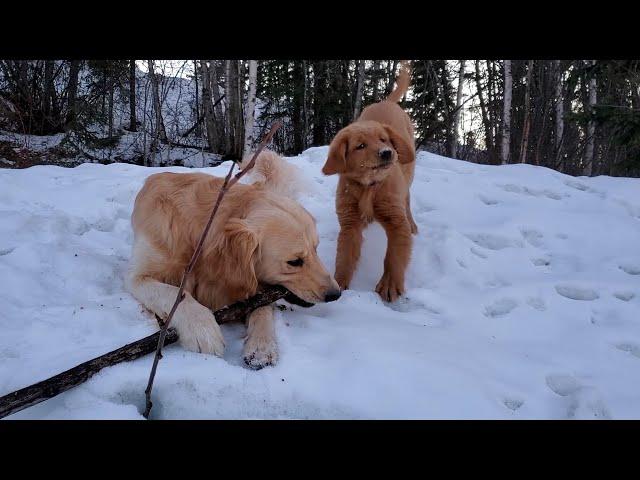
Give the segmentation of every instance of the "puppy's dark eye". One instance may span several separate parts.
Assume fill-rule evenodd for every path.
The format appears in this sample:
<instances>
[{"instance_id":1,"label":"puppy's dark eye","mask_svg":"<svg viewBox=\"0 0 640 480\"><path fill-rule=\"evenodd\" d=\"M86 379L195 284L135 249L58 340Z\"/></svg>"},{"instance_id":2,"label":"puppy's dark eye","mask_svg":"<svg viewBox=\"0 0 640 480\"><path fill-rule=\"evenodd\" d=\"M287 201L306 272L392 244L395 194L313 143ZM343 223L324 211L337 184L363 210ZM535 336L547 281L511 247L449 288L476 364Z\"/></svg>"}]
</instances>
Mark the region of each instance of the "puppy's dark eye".
<instances>
[{"instance_id":1,"label":"puppy's dark eye","mask_svg":"<svg viewBox=\"0 0 640 480\"><path fill-rule=\"evenodd\" d=\"M385 143L386 141L387 140L383 138L379 139L381 140L381 142Z\"/></svg>"},{"instance_id":2,"label":"puppy's dark eye","mask_svg":"<svg viewBox=\"0 0 640 480\"><path fill-rule=\"evenodd\" d=\"M356 148L358 150L363 149L367 146L363 143L359 144Z\"/></svg>"},{"instance_id":3,"label":"puppy's dark eye","mask_svg":"<svg viewBox=\"0 0 640 480\"><path fill-rule=\"evenodd\" d=\"M287 261L288 264L295 267L298 267L303 265L303 259L299 258L298 259L289 261Z\"/></svg>"}]
</instances>

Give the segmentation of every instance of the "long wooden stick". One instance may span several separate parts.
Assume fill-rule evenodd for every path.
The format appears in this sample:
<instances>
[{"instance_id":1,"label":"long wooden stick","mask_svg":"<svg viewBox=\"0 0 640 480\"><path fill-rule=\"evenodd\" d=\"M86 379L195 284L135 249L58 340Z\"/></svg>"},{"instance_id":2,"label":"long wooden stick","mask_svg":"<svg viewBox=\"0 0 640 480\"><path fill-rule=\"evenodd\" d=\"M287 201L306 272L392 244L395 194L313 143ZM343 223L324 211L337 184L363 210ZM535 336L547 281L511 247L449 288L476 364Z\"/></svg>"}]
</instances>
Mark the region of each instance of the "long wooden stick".
<instances>
[{"instance_id":1,"label":"long wooden stick","mask_svg":"<svg viewBox=\"0 0 640 480\"><path fill-rule=\"evenodd\" d=\"M13 414L58 395L86 381L102 369L123 362L135 360L156 350L160 337L161 331L148 336L81 364L50 378L0 397L0 418ZM268 305L288 295L289 291L281 286L267 286L260 292L246 300L237 302L213 312L219 324L242 320L255 309ZM164 339L164 347L178 341L178 335L174 328L169 328Z\"/></svg>"},{"instance_id":2,"label":"long wooden stick","mask_svg":"<svg viewBox=\"0 0 640 480\"><path fill-rule=\"evenodd\" d=\"M164 343L167 330L175 312L178 306L185 297L184 289L188 277L191 273L201 252L204 242L220 204L227 190L240 180L247 172L253 168L257 157L263 149L271 140L276 131L282 126L282 122L278 121L272 125L271 129L263 139L248 165L231 179L231 175L235 164L232 164L230 169L220 190L216 202L205 227L201 235L197 246L189 263L185 269L180 284L176 299L161 331L154 360L145 392L146 400L146 405L144 417L148 418L152 406L151 397L151 393L158 363L162 357L161 350Z\"/></svg>"}]
</instances>

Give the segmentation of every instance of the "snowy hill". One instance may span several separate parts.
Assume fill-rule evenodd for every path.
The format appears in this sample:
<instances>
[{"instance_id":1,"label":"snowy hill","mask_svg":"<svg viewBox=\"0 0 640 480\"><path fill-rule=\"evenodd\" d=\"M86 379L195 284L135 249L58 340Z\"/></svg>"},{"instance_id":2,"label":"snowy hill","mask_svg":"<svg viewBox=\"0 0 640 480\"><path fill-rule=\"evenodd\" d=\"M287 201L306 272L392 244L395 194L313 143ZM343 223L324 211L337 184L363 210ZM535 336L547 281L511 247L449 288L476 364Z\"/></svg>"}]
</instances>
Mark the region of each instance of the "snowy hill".
<instances>
[{"instance_id":1,"label":"snowy hill","mask_svg":"<svg viewBox=\"0 0 640 480\"><path fill-rule=\"evenodd\" d=\"M383 303L373 290L380 276L386 241L382 228L375 223L366 231L361 263L350 289L336 303L276 312L280 359L278 366L253 372L243 366L241 356L243 325L223 325L228 348L224 359L185 351L176 345L167 348L155 382L153 418L485 418L497 419L640 418L640 180L608 177L575 178L532 165L485 166L419 153L412 193L413 215L420 229L406 281L407 297L393 306ZM0 170L0 323L0 395L39 381L155 331L155 320L122 287L132 239L129 218L136 193L147 176L158 171L193 171L182 167L152 169L125 164L85 164L72 169L41 165L24 170ZM140 419L152 356L105 370L83 385L8 418L16 419L51 418ZM313 148L289 160L303 169L313 189L299 201L316 217L321 238L319 252L328 269L333 272L338 225L333 204L337 177L324 177L320 172L328 149ZM228 163L202 171L223 176Z\"/></svg>"}]
</instances>

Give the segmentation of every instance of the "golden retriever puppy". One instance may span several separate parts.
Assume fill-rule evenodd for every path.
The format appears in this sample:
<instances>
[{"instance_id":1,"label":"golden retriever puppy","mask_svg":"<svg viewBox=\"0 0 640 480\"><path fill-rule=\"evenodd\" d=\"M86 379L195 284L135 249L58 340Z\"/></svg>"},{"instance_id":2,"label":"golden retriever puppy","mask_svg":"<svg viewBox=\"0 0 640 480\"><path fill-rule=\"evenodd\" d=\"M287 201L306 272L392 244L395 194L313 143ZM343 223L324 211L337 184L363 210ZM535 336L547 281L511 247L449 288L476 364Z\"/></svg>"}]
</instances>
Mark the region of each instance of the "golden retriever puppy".
<instances>
[{"instance_id":1,"label":"golden retriever puppy","mask_svg":"<svg viewBox=\"0 0 640 480\"><path fill-rule=\"evenodd\" d=\"M388 239L384 265L384 274L375 288L383 300L392 302L405 292L404 277L411 256L412 236L418 229L411 215L409 190L414 175L415 159L414 130L410 118L397 103L407 90L410 82L409 67L404 61L396 82L396 88L386 100L366 107L356 121L339 131L331 143L327 160L322 170L325 175L340 174L336 196L336 207L340 228L337 246L335 279L343 290L348 288L360 256L363 229L375 219L384 227Z\"/></svg>"},{"instance_id":2,"label":"golden retriever puppy","mask_svg":"<svg viewBox=\"0 0 640 480\"><path fill-rule=\"evenodd\" d=\"M225 344L222 333L211 311L253 295L264 285L281 285L293 292L285 300L304 306L333 301L341 297L338 285L322 264L316 250L319 241L314 218L295 201L273 191L273 185L279 185L279 165L284 166L284 160L271 152L261 152L255 168L262 176L262 181L251 184L238 183L225 194L204 244L203 249L186 286L186 296L175 312L172 324L178 331L180 343L189 350L223 356ZM132 218L134 242L130 269L127 280L127 288L144 306L162 318L166 318L174 302L185 266L189 263L222 185L224 179L201 173L160 173L149 176L136 198ZM273 306L265 306L249 314L243 353L245 364L257 369L276 363L278 355L274 329Z\"/></svg>"}]
</instances>

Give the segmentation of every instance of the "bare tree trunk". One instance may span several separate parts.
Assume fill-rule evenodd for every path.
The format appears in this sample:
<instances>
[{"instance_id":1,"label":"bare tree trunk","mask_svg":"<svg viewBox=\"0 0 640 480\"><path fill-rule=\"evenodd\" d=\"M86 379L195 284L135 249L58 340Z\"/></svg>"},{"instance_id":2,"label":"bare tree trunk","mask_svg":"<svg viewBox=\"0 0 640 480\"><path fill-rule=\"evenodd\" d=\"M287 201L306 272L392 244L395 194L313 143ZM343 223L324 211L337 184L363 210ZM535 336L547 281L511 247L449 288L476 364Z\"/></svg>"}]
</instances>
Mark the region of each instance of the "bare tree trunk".
<instances>
[{"instance_id":1,"label":"bare tree trunk","mask_svg":"<svg viewBox=\"0 0 640 480\"><path fill-rule=\"evenodd\" d=\"M248 155L253 145L255 139L254 136L254 121L256 98L257 65L257 60L249 60L249 88L247 98L245 113L245 134L243 152L243 156Z\"/></svg>"},{"instance_id":2,"label":"bare tree trunk","mask_svg":"<svg viewBox=\"0 0 640 480\"><path fill-rule=\"evenodd\" d=\"M226 78L225 87L227 103L227 115L226 154L238 159L241 155L242 143L242 118L241 97L239 94L239 66L237 60L226 60Z\"/></svg>"},{"instance_id":3,"label":"bare tree trunk","mask_svg":"<svg viewBox=\"0 0 640 480\"><path fill-rule=\"evenodd\" d=\"M110 140L113 136L113 126L114 120L113 116L114 96L114 85L113 78L110 78L108 106L108 137Z\"/></svg>"},{"instance_id":4,"label":"bare tree trunk","mask_svg":"<svg viewBox=\"0 0 640 480\"><path fill-rule=\"evenodd\" d=\"M590 116L587 127L587 134L584 161L584 165L583 174L590 177L593 173L594 148L595 144L595 125L594 110L597 100L597 83L595 73L592 69L590 75L588 93L589 93L588 106L585 110L588 111ZM597 61L593 60L590 62L592 67L595 67Z\"/></svg>"},{"instance_id":5,"label":"bare tree trunk","mask_svg":"<svg viewBox=\"0 0 640 480\"><path fill-rule=\"evenodd\" d=\"M495 142L497 151L498 145L498 135L496 131L497 126L497 122L495 118L494 85L494 70L493 66L494 62L488 59L486 62L487 90L487 110L490 126L491 124L491 135Z\"/></svg>"},{"instance_id":6,"label":"bare tree trunk","mask_svg":"<svg viewBox=\"0 0 640 480\"><path fill-rule=\"evenodd\" d=\"M217 152L219 141L216 130L213 106L211 99L211 94L210 87L211 83L210 76L210 67L205 60L200 60L200 69L203 79L202 98L207 136L208 145L211 152Z\"/></svg>"},{"instance_id":7,"label":"bare tree trunk","mask_svg":"<svg viewBox=\"0 0 640 480\"><path fill-rule=\"evenodd\" d=\"M362 103L362 97L364 80L365 62L364 60L359 60L358 63L357 86L354 109L353 118L354 121L359 117L361 109Z\"/></svg>"},{"instance_id":8,"label":"bare tree trunk","mask_svg":"<svg viewBox=\"0 0 640 480\"><path fill-rule=\"evenodd\" d=\"M459 70L457 90L455 111L454 113L452 145L451 150L452 158L457 158L457 151L459 140L459 123L461 114L462 104L463 88L465 65L465 60L460 60L460 66Z\"/></svg>"},{"instance_id":9,"label":"bare tree trunk","mask_svg":"<svg viewBox=\"0 0 640 480\"><path fill-rule=\"evenodd\" d=\"M148 133L147 122L148 93L148 89L149 81L146 77L144 88L144 99L142 112L143 112L142 126L143 132L143 166L149 166L149 162L147 152L147 131Z\"/></svg>"},{"instance_id":10,"label":"bare tree trunk","mask_svg":"<svg viewBox=\"0 0 640 480\"><path fill-rule=\"evenodd\" d=\"M397 60L393 60L393 62L389 61L390 68L389 69L388 74L387 85L385 89L385 93L387 96L393 91L393 87L395 82L397 66L398 62Z\"/></svg>"},{"instance_id":11,"label":"bare tree trunk","mask_svg":"<svg viewBox=\"0 0 640 480\"><path fill-rule=\"evenodd\" d=\"M327 92L327 61L320 60L313 62L313 74L314 78L313 93L313 145L317 146L326 144L327 134L326 102Z\"/></svg>"},{"instance_id":12,"label":"bare tree trunk","mask_svg":"<svg viewBox=\"0 0 640 480\"><path fill-rule=\"evenodd\" d=\"M527 72L525 89L524 110L524 116L523 131L520 154L520 163L526 163L530 126L530 96L531 78L533 67L533 60L529 60L527 66Z\"/></svg>"},{"instance_id":13,"label":"bare tree trunk","mask_svg":"<svg viewBox=\"0 0 640 480\"><path fill-rule=\"evenodd\" d=\"M304 68L305 62L294 60L292 72L293 88L293 96L292 94L293 108L291 118L293 130L293 150L295 154L301 153L305 147L306 125L306 121L305 117L306 113L305 105L306 97L306 72Z\"/></svg>"},{"instance_id":14,"label":"bare tree trunk","mask_svg":"<svg viewBox=\"0 0 640 480\"><path fill-rule=\"evenodd\" d=\"M152 93L154 108L156 123L156 136L162 143L167 143L168 141L161 108L161 103L159 91L159 83L154 69L155 65L153 60L148 60L148 71L152 89Z\"/></svg>"},{"instance_id":15,"label":"bare tree trunk","mask_svg":"<svg viewBox=\"0 0 640 480\"><path fill-rule=\"evenodd\" d=\"M225 128L226 132L225 141L225 153L230 154L233 148L234 140L234 129L233 131L234 124L233 120L234 98L234 94L235 90L231 84L231 60L225 60L225 91L227 108L226 109L226 122Z\"/></svg>"},{"instance_id":16,"label":"bare tree trunk","mask_svg":"<svg viewBox=\"0 0 640 480\"><path fill-rule=\"evenodd\" d=\"M220 89L218 80L222 75L217 63L213 60L209 60L209 68L210 86L214 101L214 115L216 130L217 130L218 144L216 147L217 152L222 149L222 139L224 139L226 135L225 130L225 118L222 105Z\"/></svg>"},{"instance_id":17,"label":"bare tree trunk","mask_svg":"<svg viewBox=\"0 0 640 480\"><path fill-rule=\"evenodd\" d=\"M538 135L538 139L535 151L534 164L536 165L540 165L540 160L542 145L542 143L545 138L545 131L548 113L548 102L545 101L542 107L542 123L539 130Z\"/></svg>"},{"instance_id":18,"label":"bare tree trunk","mask_svg":"<svg viewBox=\"0 0 640 480\"><path fill-rule=\"evenodd\" d=\"M307 148L308 142L309 123L308 110L308 100L309 84L308 65L306 60L302 60L304 81L303 100L303 129L302 142L303 150Z\"/></svg>"},{"instance_id":19,"label":"bare tree trunk","mask_svg":"<svg viewBox=\"0 0 640 480\"><path fill-rule=\"evenodd\" d=\"M504 91L503 114L502 144L501 159L503 165L509 163L509 155L511 135L511 113L512 91L512 83L511 60L504 60Z\"/></svg>"},{"instance_id":20,"label":"bare tree trunk","mask_svg":"<svg viewBox=\"0 0 640 480\"><path fill-rule=\"evenodd\" d=\"M372 99L373 103L378 102L379 80L379 69L380 61L376 59L373 63L372 72L372 76L371 74L373 85Z\"/></svg>"},{"instance_id":21,"label":"bare tree trunk","mask_svg":"<svg viewBox=\"0 0 640 480\"><path fill-rule=\"evenodd\" d=\"M193 60L194 71L195 91L195 121L194 119L196 125L195 130L197 138L201 138L202 134L202 130L200 124L200 114L199 95L198 66L196 60Z\"/></svg>"},{"instance_id":22,"label":"bare tree trunk","mask_svg":"<svg viewBox=\"0 0 640 480\"><path fill-rule=\"evenodd\" d=\"M442 67L440 77L440 82L442 89L442 95L443 103L442 112L444 117L445 135L445 149L446 155L450 158L454 158L453 147L457 135L454 128L455 118L455 113L450 103L451 87L451 83L448 75L447 62L445 61Z\"/></svg>"},{"instance_id":23,"label":"bare tree trunk","mask_svg":"<svg viewBox=\"0 0 640 480\"><path fill-rule=\"evenodd\" d=\"M54 88L53 81L53 69L54 65L52 60L46 60L45 63L44 74L43 97L43 112L45 116L48 123L51 123L50 114L51 116L51 106L52 92Z\"/></svg>"},{"instance_id":24,"label":"bare tree trunk","mask_svg":"<svg viewBox=\"0 0 640 480\"><path fill-rule=\"evenodd\" d=\"M108 62L107 60L102 70L102 77L101 100L101 113L104 117L105 109L105 103L107 92L107 72L109 67Z\"/></svg>"},{"instance_id":25,"label":"bare tree trunk","mask_svg":"<svg viewBox=\"0 0 640 480\"><path fill-rule=\"evenodd\" d=\"M235 83L236 91L236 105L237 111L235 117L236 126L235 124L236 136L234 149L236 156L241 157L242 156L244 141L244 127L243 104L244 80L245 77L244 72L245 69L243 61L239 60L234 62L236 69Z\"/></svg>"},{"instance_id":26,"label":"bare tree trunk","mask_svg":"<svg viewBox=\"0 0 640 480\"><path fill-rule=\"evenodd\" d=\"M67 113L65 123L65 130L72 129L75 125L77 113L77 100L78 80L81 64L81 62L77 60L70 61L67 100Z\"/></svg>"},{"instance_id":27,"label":"bare tree trunk","mask_svg":"<svg viewBox=\"0 0 640 480\"><path fill-rule=\"evenodd\" d=\"M561 67L561 61L556 59L554 63L556 72L555 84L555 151L556 163L560 160L561 156L562 144L564 132L564 127L563 108L564 104L563 91L563 78L562 80L563 73Z\"/></svg>"},{"instance_id":28,"label":"bare tree trunk","mask_svg":"<svg viewBox=\"0 0 640 480\"><path fill-rule=\"evenodd\" d=\"M494 147L492 135L492 127L490 124L484 99L480 72L480 60L475 60L475 78L477 91L480 105L482 120L484 126L485 138L485 147L488 153L489 163L495 163L494 154Z\"/></svg>"},{"instance_id":29,"label":"bare tree trunk","mask_svg":"<svg viewBox=\"0 0 640 480\"><path fill-rule=\"evenodd\" d=\"M130 91L129 96L130 118L130 124L129 129L132 133L137 131L136 106L136 71L135 60L130 60L129 67L129 89Z\"/></svg>"}]
</instances>

